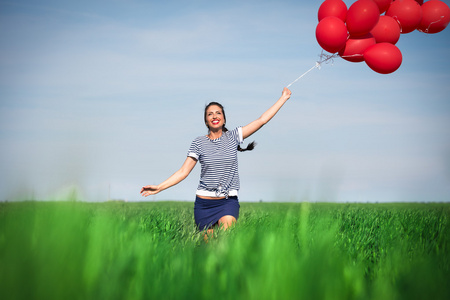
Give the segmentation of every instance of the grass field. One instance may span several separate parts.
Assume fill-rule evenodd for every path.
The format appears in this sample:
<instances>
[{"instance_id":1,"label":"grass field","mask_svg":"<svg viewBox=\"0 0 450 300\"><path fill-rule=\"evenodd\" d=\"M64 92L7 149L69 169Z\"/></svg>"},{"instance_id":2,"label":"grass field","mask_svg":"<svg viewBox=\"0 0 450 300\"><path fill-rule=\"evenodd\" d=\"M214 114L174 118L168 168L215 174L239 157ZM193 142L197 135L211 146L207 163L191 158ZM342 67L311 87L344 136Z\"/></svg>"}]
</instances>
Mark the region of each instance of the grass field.
<instances>
[{"instance_id":1,"label":"grass field","mask_svg":"<svg viewBox=\"0 0 450 300\"><path fill-rule=\"evenodd\" d=\"M218 232L206 245L201 234L196 230L193 218L193 203L181 202L132 203L32 202L0 203L0 297L4 299L238 299L450 299L450 203L410 204L341 204L319 203L241 203L240 219L235 227L225 232Z\"/></svg>"}]
</instances>

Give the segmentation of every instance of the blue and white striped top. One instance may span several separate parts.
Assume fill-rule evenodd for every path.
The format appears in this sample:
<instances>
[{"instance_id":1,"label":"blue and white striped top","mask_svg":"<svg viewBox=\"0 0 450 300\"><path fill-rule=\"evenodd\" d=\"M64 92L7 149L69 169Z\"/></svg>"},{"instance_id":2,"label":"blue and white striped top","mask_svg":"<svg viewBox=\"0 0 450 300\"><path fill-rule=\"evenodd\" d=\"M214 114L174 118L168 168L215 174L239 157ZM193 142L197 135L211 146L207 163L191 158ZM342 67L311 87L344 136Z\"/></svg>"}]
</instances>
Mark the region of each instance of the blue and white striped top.
<instances>
[{"instance_id":1,"label":"blue and white striped top","mask_svg":"<svg viewBox=\"0 0 450 300\"><path fill-rule=\"evenodd\" d=\"M221 137L213 140L206 136L199 136L193 141L189 149L187 156L192 157L199 161L201 165L200 181L197 190L196 194L200 196L221 197L236 196L240 187L240 183L238 169L237 146L243 142L242 127L238 127L230 131L224 132Z\"/></svg>"}]
</instances>

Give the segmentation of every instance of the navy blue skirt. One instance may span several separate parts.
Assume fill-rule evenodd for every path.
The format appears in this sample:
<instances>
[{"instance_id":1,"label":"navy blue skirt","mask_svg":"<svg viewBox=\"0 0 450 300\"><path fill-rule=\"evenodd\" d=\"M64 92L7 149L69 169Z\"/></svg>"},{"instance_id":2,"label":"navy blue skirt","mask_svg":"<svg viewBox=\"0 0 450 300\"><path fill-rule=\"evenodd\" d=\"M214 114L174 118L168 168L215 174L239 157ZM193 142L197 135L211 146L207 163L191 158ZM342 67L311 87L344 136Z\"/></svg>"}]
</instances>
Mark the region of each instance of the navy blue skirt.
<instances>
[{"instance_id":1,"label":"navy blue skirt","mask_svg":"<svg viewBox=\"0 0 450 300\"><path fill-rule=\"evenodd\" d=\"M238 219L239 215L239 210L240 206L237 196L232 196L222 199L214 200L204 199L196 197L194 208L194 215L195 221L197 225L200 230L204 230L209 228L213 226L218 222L220 218L226 215L230 215Z\"/></svg>"}]
</instances>

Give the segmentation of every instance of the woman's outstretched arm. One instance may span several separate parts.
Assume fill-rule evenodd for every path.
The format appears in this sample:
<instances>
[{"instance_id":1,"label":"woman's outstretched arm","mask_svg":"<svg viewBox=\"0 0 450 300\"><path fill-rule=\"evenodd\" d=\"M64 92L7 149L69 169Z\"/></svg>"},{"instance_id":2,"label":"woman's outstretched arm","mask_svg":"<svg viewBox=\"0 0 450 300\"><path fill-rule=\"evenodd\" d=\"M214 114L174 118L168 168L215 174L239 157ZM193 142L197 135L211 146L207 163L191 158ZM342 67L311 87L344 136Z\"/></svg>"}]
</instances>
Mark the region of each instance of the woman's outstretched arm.
<instances>
[{"instance_id":1,"label":"woman's outstretched arm","mask_svg":"<svg viewBox=\"0 0 450 300\"><path fill-rule=\"evenodd\" d=\"M250 136L271 120L284 104L290 97L291 96L291 92L288 88L284 88L282 94L282 96L278 99L276 103L260 116L259 118L252 122L242 128L243 133L243 137L244 139Z\"/></svg>"},{"instance_id":2,"label":"woman's outstretched arm","mask_svg":"<svg viewBox=\"0 0 450 300\"><path fill-rule=\"evenodd\" d=\"M191 157L187 157L181 168L177 171L165 181L158 185L149 185L142 187L141 192L140 190L141 195L147 197L147 196L156 194L168 188L177 184L186 178L190 173L195 166L197 162L197 160Z\"/></svg>"}]
</instances>

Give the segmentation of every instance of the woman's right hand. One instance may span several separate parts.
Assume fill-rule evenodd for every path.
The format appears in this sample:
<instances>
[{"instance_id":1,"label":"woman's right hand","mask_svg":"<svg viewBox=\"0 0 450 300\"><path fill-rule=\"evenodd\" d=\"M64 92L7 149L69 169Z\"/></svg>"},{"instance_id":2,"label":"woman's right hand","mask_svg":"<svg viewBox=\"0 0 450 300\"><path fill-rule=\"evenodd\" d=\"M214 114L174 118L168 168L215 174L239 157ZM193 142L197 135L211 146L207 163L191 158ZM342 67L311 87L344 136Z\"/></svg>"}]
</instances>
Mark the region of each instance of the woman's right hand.
<instances>
[{"instance_id":1,"label":"woman's right hand","mask_svg":"<svg viewBox=\"0 0 450 300\"><path fill-rule=\"evenodd\" d=\"M140 192L142 196L147 197L147 196L156 194L160 192L160 190L158 186L154 185L149 185L142 187L142 188Z\"/></svg>"}]
</instances>

